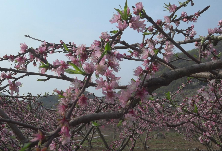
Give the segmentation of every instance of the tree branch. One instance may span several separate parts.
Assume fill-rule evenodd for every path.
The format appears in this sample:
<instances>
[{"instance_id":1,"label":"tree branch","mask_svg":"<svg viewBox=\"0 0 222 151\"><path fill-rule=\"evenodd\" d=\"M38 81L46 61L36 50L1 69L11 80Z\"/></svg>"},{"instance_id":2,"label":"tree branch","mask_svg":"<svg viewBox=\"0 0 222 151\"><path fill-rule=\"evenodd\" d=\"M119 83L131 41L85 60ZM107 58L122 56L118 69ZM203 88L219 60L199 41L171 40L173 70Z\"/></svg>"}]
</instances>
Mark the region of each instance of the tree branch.
<instances>
[{"instance_id":1,"label":"tree branch","mask_svg":"<svg viewBox=\"0 0 222 151\"><path fill-rule=\"evenodd\" d=\"M162 74L161 76L157 78L153 78L146 81L144 85L144 87L149 91L147 92L151 93L155 90L163 86L167 86L168 85L173 81L186 76L190 76L193 74L210 71L213 70L222 68L222 60L217 60L219 61L213 61L205 63L196 64L191 66L177 69L171 71L167 73ZM216 78L218 78L217 76Z\"/></svg>"}]
</instances>

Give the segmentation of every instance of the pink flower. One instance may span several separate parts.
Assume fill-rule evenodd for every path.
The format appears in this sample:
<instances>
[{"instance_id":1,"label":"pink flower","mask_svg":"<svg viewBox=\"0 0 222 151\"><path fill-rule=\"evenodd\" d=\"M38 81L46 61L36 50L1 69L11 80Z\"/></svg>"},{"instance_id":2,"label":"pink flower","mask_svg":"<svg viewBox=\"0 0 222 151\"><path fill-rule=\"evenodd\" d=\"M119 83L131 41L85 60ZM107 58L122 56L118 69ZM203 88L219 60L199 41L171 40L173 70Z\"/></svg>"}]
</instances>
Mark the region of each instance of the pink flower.
<instances>
[{"instance_id":1,"label":"pink flower","mask_svg":"<svg viewBox=\"0 0 222 151\"><path fill-rule=\"evenodd\" d=\"M69 131L69 127L67 126L62 126L61 130L61 134L67 137L71 136L70 135Z\"/></svg>"},{"instance_id":2,"label":"pink flower","mask_svg":"<svg viewBox=\"0 0 222 151\"><path fill-rule=\"evenodd\" d=\"M158 71L158 66L154 65L152 65L152 69L154 72Z\"/></svg>"},{"instance_id":3,"label":"pink flower","mask_svg":"<svg viewBox=\"0 0 222 151\"><path fill-rule=\"evenodd\" d=\"M50 150L55 150L56 148L56 144L53 140L52 142L49 146Z\"/></svg>"},{"instance_id":4,"label":"pink flower","mask_svg":"<svg viewBox=\"0 0 222 151\"><path fill-rule=\"evenodd\" d=\"M145 100L148 94L148 92L143 88L138 90L137 89L136 96L136 97L142 99L140 100Z\"/></svg>"},{"instance_id":5,"label":"pink flower","mask_svg":"<svg viewBox=\"0 0 222 151\"><path fill-rule=\"evenodd\" d=\"M81 44L83 45L78 46L78 47L76 51L75 55L80 55L85 52L86 48L85 49L85 45Z\"/></svg>"},{"instance_id":6,"label":"pink flower","mask_svg":"<svg viewBox=\"0 0 222 151\"><path fill-rule=\"evenodd\" d=\"M44 136L40 130L38 130L38 133L33 135L35 137L30 141L33 142L38 141L42 141L45 137Z\"/></svg>"},{"instance_id":7,"label":"pink flower","mask_svg":"<svg viewBox=\"0 0 222 151\"><path fill-rule=\"evenodd\" d=\"M113 70L111 70L107 69L105 74L103 75L107 76L107 77L112 79L113 80L117 79L115 78L117 77L113 74Z\"/></svg>"},{"instance_id":8,"label":"pink flower","mask_svg":"<svg viewBox=\"0 0 222 151\"><path fill-rule=\"evenodd\" d=\"M119 20L118 22L118 26L115 27L120 28L118 29L122 31L128 27L128 25L125 20L123 22Z\"/></svg>"},{"instance_id":9,"label":"pink flower","mask_svg":"<svg viewBox=\"0 0 222 151\"><path fill-rule=\"evenodd\" d=\"M141 66L138 66L134 72L134 75L137 76L141 75L143 72L143 70Z\"/></svg>"},{"instance_id":10,"label":"pink flower","mask_svg":"<svg viewBox=\"0 0 222 151\"><path fill-rule=\"evenodd\" d=\"M14 92L17 92L18 94L19 90L19 86L21 86L21 83L19 82L12 82L9 80L8 79L9 87L10 91L11 89L11 94L12 96Z\"/></svg>"},{"instance_id":11,"label":"pink flower","mask_svg":"<svg viewBox=\"0 0 222 151\"><path fill-rule=\"evenodd\" d=\"M108 41L110 37L110 35L106 32L102 32L100 37L98 38L104 39L102 40Z\"/></svg>"},{"instance_id":12,"label":"pink flower","mask_svg":"<svg viewBox=\"0 0 222 151\"><path fill-rule=\"evenodd\" d=\"M132 12L136 15L138 15L143 9L143 7L142 2L138 2L137 4L136 2L136 8L133 8L134 12Z\"/></svg>"},{"instance_id":13,"label":"pink flower","mask_svg":"<svg viewBox=\"0 0 222 151\"><path fill-rule=\"evenodd\" d=\"M97 84L96 90L100 89L104 86L105 82L101 76L100 78L95 80Z\"/></svg>"},{"instance_id":14,"label":"pink flower","mask_svg":"<svg viewBox=\"0 0 222 151\"><path fill-rule=\"evenodd\" d=\"M60 134L61 133L62 134L62 138L59 140L63 143L61 144L64 145L69 142L70 142L70 138L71 136L69 132L70 131L69 126L65 125L66 126L62 126Z\"/></svg>"},{"instance_id":15,"label":"pink flower","mask_svg":"<svg viewBox=\"0 0 222 151\"><path fill-rule=\"evenodd\" d=\"M117 61L113 61L109 60L108 65L109 66L116 72L118 72L119 68L119 62Z\"/></svg>"},{"instance_id":16,"label":"pink flower","mask_svg":"<svg viewBox=\"0 0 222 151\"><path fill-rule=\"evenodd\" d=\"M40 72L43 74L46 74L44 73L48 70L45 68L40 68Z\"/></svg>"},{"instance_id":17,"label":"pink flower","mask_svg":"<svg viewBox=\"0 0 222 151\"><path fill-rule=\"evenodd\" d=\"M121 20L121 15L119 14L116 15L115 13L110 21L112 24L115 23L119 20Z\"/></svg>"},{"instance_id":18,"label":"pink flower","mask_svg":"<svg viewBox=\"0 0 222 151\"><path fill-rule=\"evenodd\" d=\"M99 75L99 74L104 75L108 67L106 66L108 65L97 65L96 68L96 74Z\"/></svg>"},{"instance_id":19,"label":"pink flower","mask_svg":"<svg viewBox=\"0 0 222 151\"><path fill-rule=\"evenodd\" d=\"M63 104L61 103L57 106L59 114L64 115L67 107Z\"/></svg>"},{"instance_id":20,"label":"pink flower","mask_svg":"<svg viewBox=\"0 0 222 151\"><path fill-rule=\"evenodd\" d=\"M215 28L213 29L208 29L208 34L211 35L215 33L217 29Z\"/></svg>"},{"instance_id":21,"label":"pink flower","mask_svg":"<svg viewBox=\"0 0 222 151\"><path fill-rule=\"evenodd\" d=\"M106 97L106 101L109 102L114 103L114 98L116 97L116 93L113 91L109 91L105 92L106 91L102 92Z\"/></svg>"},{"instance_id":22,"label":"pink flower","mask_svg":"<svg viewBox=\"0 0 222 151\"><path fill-rule=\"evenodd\" d=\"M170 23L171 21L170 20L170 16L164 16L165 21L166 23Z\"/></svg>"},{"instance_id":23,"label":"pink flower","mask_svg":"<svg viewBox=\"0 0 222 151\"><path fill-rule=\"evenodd\" d=\"M141 21L139 21L140 19L140 17L138 16L134 17L132 17L129 24L130 28L134 28L133 29L138 31L138 33L140 32L144 32L142 31L145 30L145 26L147 25L144 24L145 20Z\"/></svg>"},{"instance_id":24,"label":"pink flower","mask_svg":"<svg viewBox=\"0 0 222 151\"><path fill-rule=\"evenodd\" d=\"M220 20L218 24L218 26L222 26L222 20Z\"/></svg>"},{"instance_id":25,"label":"pink flower","mask_svg":"<svg viewBox=\"0 0 222 151\"><path fill-rule=\"evenodd\" d=\"M95 68L93 63L84 62L86 63L83 65L83 68L87 74L92 74L94 72Z\"/></svg>"},{"instance_id":26,"label":"pink flower","mask_svg":"<svg viewBox=\"0 0 222 151\"><path fill-rule=\"evenodd\" d=\"M23 44L24 43L20 43L20 46L21 50L19 50L23 53L25 53L25 52L28 47L25 43Z\"/></svg>"},{"instance_id":27,"label":"pink flower","mask_svg":"<svg viewBox=\"0 0 222 151\"><path fill-rule=\"evenodd\" d=\"M80 106L84 106L87 105L87 101L88 99L89 98L85 97L85 95L83 95L79 98L78 102Z\"/></svg>"},{"instance_id":28,"label":"pink flower","mask_svg":"<svg viewBox=\"0 0 222 151\"><path fill-rule=\"evenodd\" d=\"M37 53L42 54L46 52L46 46L42 47L44 46L39 46L38 51L37 49Z\"/></svg>"},{"instance_id":29,"label":"pink flower","mask_svg":"<svg viewBox=\"0 0 222 151\"><path fill-rule=\"evenodd\" d=\"M53 66L56 66L54 67L59 66L59 67L53 69L53 71L55 71L58 75L59 76L62 74L64 74L64 71L66 68L67 70L69 65L65 63L66 62L61 60L60 62L57 58L57 60L53 62Z\"/></svg>"},{"instance_id":30,"label":"pink flower","mask_svg":"<svg viewBox=\"0 0 222 151\"><path fill-rule=\"evenodd\" d=\"M61 136L60 140L62 143L62 145L64 145L70 142L71 137L70 136L68 137L62 135L62 138ZM61 150L60 150L58 151L63 151Z\"/></svg>"},{"instance_id":31,"label":"pink flower","mask_svg":"<svg viewBox=\"0 0 222 151\"><path fill-rule=\"evenodd\" d=\"M153 32L153 27L151 26L149 26L148 29L149 32Z\"/></svg>"},{"instance_id":32,"label":"pink flower","mask_svg":"<svg viewBox=\"0 0 222 151\"><path fill-rule=\"evenodd\" d=\"M156 22L157 25L160 26L162 25L162 20L158 19Z\"/></svg>"},{"instance_id":33,"label":"pink flower","mask_svg":"<svg viewBox=\"0 0 222 151\"><path fill-rule=\"evenodd\" d=\"M101 45L101 42L96 40L95 39L92 45L91 43L91 48L90 46L89 50L93 50L100 51L101 47L100 49Z\"/></svg>"},{"instance_id":34,"label":"pink flower","mask_svg":"<svg viewBox=\"0 0 222 151\"><path fill-rule=\"evenodd\" d=\"M163 59L167 62L169 62L169 59L173 56L173 52L171 51L166 51L163 55Z\"/></svg>"},{"instance_id":35,"label":"pink flower","mask_svg":"<svg viewBox=\"0 0 222 151\"><path fill-rule=\"evenodd\" d=\"M172 6L171 4L168 8L170 12L171 13L176 11L177 7L174 3Z\"/></svg>"},{"instance_id":36,"label":"pink flower","mask_svg":"<svg viewBox=\"0 0 222 151\"><path fill-rule=\"evenodd\" d=\"M6 73L2 72L1 74L1 78L4 79L7 77Z\"/></svg>"},{"instance_id":37,"label":"pink flower","mask_svg":"<svg viewBox=\"0 0 222 151\"><path fill-rule=\"evenodd\" d=\"M119 61L121 61L123 57L124 56L117 51L115 51L114 54Z\"/></svg>"},{"instance_id":38,"label":"pink flower","mask_svg":"<svg viewBox=\"0 0 222 151\"><path fill-rule=\"evenodd\" d=\"M187 13L183 11L181 14L181 17L187 17Z\"/></svg>"},{"instance_id":39,"label":"pink flower","mask_svg":"<svg viewBox=\"0 0 222 151\"><path fill-rule=\"evenodd\" d=\"M164 49L166 51L172 51L174 47L174 45L168 41L166 41L166 45Z\"/></svg>"},{"instance_id":40,"label":"pink flower","mask_svg":"<svg viewBox=\"0 0 222 151\"><path fill-rule=\"evenodd\" d=\"M196 31L192 29L191 33L190 34L191 39L192 38L196 35Z\"/></svg>"},{"instance_id":41,"label":"pink flower","mask_svg":"<svg viewBox=\"0 0 222 151\"><path fill-rule=\"evenodd\" d=\"M26 57L24 56L19 56L21 57L17 57L15 60L18 62L19 66L23 64L25 64L26 60Z\"/></svg>"},{"instance_id":42,"label":"pink flower","mask_svg":"<svg viewBox=\"0 0 222 151\"><path fill-rule=\"evenodd\" d=\"M74 89L77 89L83 86L83 84L80 79L79 81L76 76L76 80L75 78L72 84L74 87Z\"/></svg>"},{"instance_id":43,"label":"pink flower","mask_svg":"<svg viewBox=\"0 0 222 151\"><path fill-rule=\"evenodd\" d=\"M128 100L131 96L131 92L130 91L122 90L120 96L119 95L120 105L124 108L127 103Z\"/></svg>"}]
</instances>

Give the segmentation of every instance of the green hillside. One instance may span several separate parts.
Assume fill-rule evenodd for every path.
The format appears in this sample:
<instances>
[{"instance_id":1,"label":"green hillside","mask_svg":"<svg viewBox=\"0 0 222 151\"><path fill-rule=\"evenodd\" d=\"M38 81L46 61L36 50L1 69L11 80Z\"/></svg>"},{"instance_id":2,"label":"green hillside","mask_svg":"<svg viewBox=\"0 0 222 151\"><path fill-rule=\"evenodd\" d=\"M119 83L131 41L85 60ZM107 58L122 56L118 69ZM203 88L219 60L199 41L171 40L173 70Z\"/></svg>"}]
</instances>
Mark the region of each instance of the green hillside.
<instances>
[{"instance_id":1,"label":"green hillside","mask_svg":"<svg viewBox=\"0 0 222 151\"><path fill-rule=\"evenodd\" d=\"M170 85L162 87L156 90L155 93L159 94L160 96L164 96L166 92L174 92L178 90L182 83L186 83L187 81L187 77L184 77L177 80L173 81ZM191 65L195 63L192 61L186 61L189 59L190 60L185 54L181 53L176 53L171 59L172 64L179 68L182 67L190 66ZM196 79L192 79L193 83L185 87L182 95L187 96L192 96L194 93L195 95L196 90L205 85L207 83ZM166 66L161 66L156 74L156 78L166 72L170 71L171 70L165 67ZM198 55L198 51L197 49L193 49L189 51L187 52L196 58ZM215 48L218 52L222 52L222 42L219 42ZM207 59L202 58L204 59L201 61L206 62L211 60L210 58L212 57L210 57ZM178 57L183 59L176 60ZM186 58L187 60L185 60Z\"/></svg>"}]
</instances>

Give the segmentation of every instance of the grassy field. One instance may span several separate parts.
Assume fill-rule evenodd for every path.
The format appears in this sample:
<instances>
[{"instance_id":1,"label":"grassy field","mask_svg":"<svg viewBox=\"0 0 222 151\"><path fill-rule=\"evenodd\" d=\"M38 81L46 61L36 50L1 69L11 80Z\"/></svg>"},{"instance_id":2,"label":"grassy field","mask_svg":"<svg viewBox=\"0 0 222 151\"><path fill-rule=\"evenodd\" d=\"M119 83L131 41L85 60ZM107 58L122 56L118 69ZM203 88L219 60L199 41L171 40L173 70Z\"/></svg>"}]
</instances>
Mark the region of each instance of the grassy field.
<instances>
[{"instance_id":1,"label":"grassy field","mask_svg":"<svg viewBox=\"0 0 222 151\"><path fill-rule=\"evenodd\" d=\"M183 151L187 150L194 151L196 147L197 148L202 150L206 150L206 147L198 142L199 141L189 140L185 140L183 135L177 133L172 131L166 132L165 133L163 131L159 133L164 133L165 138L166 139L156 138L158 139L153 138L153 136L157 133L159 132L155 131L151 133L150 134L150 135L152 138L147 141L147 146L149 146L148 151ZM88 146L88 142L86 140L83 144L81 149L78 150L83 151L100 151L104 150L105 151L106 149L101 139L98 134L95 134L94 137L96 137L96 138L92 140L92 144L93 148L91 150ZM112 141L113 141L113 137L114 133L112 129L101 129L102 132L105 138L108 143ZM144 151L142 142L139 140L138 140L135 147L134 151ZM130 150L128 146L123 150L126 151ZM219 149L215 147L214 150ZM142 136L143 139L146 136ZM76 139L80 139L82 137L80 137Z\"/></svg>"}]
</instances>

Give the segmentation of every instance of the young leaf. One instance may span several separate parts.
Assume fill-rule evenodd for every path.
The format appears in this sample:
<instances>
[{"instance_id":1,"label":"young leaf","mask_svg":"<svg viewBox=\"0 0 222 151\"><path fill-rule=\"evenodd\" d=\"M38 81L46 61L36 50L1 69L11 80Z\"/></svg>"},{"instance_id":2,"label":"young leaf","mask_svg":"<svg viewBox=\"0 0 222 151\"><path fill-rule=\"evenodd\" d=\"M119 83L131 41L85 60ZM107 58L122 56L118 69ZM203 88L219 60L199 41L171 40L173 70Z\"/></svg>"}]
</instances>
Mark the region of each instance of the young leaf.
<instances>
[{"instance_id":1,"label":"young leaf","mask_svg":"<svg viewBox=\"0 0 222 151\"><path fill-rule=\"evenodd\" d=\"M66 97L62 95L58 95L60 100L60 98L64 98Z\"/></svg>"},{"instance_id":2,"label":"young leaf","mask_svg":"<svg viewBox=\"0 0 222 151\"><path fill-rule=\"evenodd\" d=\"M78 71L78 73L70 73L73 74L84 74L82 75L87 74L79 68L79 67L72 63L68 63L76 70L74 70L73 71L77 70L75 71Z\"/></svg>"},{"instance_id":3,"label":"young leaf","mask_svg":"<svg viewBox=\"0 0 222 151\"><path fill-rule=\"evenodd\" d=\"M117 127L121 126L123 121L121 119L117 125Z\"/></svg>"},{"instance_id":4,"label":"young leaf","mask_svg":"<svg viewBox=\"0 0 222 151\"><path fill-rule=\"evenodd\" d=\"M114 8L122 17L123 15L122 11L121 11L118 9Z\"/></svg>"},{"instance_id":5,"label":"young leaf","mask_svg":"<svg viewBox=\"0 0 222 151\"><path fill-rule=\"evenodd\" d=\"M150 33L144 32L143 35L149 35L153 33Z\"/></svg>"},{"instance_id":6,"label":"young leaf","mask_svg":"<svg viewBox=\"0 0 222 151\"><path fill-rule=\"evenodd\" d=\"M24 151L29 147L31 143L26 143L23 148L18 151Z\"/></svg>"},{"instance_id":7,"label":"young leaf","mask_svg":"<svg viewBox=\"0 0 222 151\"><path fill-rule=\"evenodd\" d=\"M166 99L169 100L171 100L171 97L170 92L168 92L164 95L166 95Z\"/></svg>"},{"instance_id":8,"label":"young leaf","mask_svg":"<svg viewBox=\"0 0 222 151\"><path fill-rule=\"evenodd\" d=\"M128 8L127 4L127 0L126 0L124 8L124 13L123 20L127 20L128 17L127 12L127 6Z\"/></svg>"},{"instance_id":9,"label":"young leaf","mask_svg":"<svg viewBox=\"0 0 222 151\"><path fill-rule=\"evenodd\" d=\"M154 49L155 54L157 55L159 51L158 49Z\"/></svg>"},{"instance_id":10,"label":"young leaf","mask_svg":"<svg viewBox=\"0 0 222 151\"><path fill-rule=\"evenodd\" d=\"M108 42L105 47L105 51L102 53L101 58L103 58L106 53L107 55L107 52L111 50L111 46L110 46L109 42Z\"/></svg>"},{"instance_id":11,"label":"young leaf","mask_svg":"<svg viewBox=\"0 0 222 151\"><path fill-rule=\"evenodd\" d=\"M117 30L112 30L114 31L110 31L110 33L115 34L119 31Z\"/></svg>"},{"instance_id":12,"label":"young leaf","mask_svg":"<svg viewBox=\"0 0 222 151\"><path fill-rule=\"evenodd\" d=\"M97 122L93 121L92 120L92 125L96 127L100 126L99 125Z\"/></svg>"},{"instance_id":13,"label":"young leaf","mask_svg":"<svg viewBox=\"0 0 222 151\"><path fill-rule=\"evenodd\" d=\"M70 69L66 69L65 72L71 74L80 74L84 75L86 73L84 72L75 70L68 68Z\"/></svg>"},{"instance_id":14,"label":"young leaf","mask_svg":"<svg viewBox=\"0 0 222 151\"><path fill-rule=\"evenodd\" d=\"M198 113L198 108L196 104L194 104L194 111L192 112L197 113Z\"/></svg>"},{"instance_id":15,"label":"young leaf","mask_svg":"<svg viewBox=\"0 0 222 151\"><path fill-rule=\"evenodd\" d=\"M40 68L49 68L49 63L45 64L42 62L41 61L42 65L40 66L38 67Z\"/></svg>"},{"instance_id":16,"label":"young leaf","mask_svg":"<svg viewBox=\"0 0 222 151\"><path fill-rule=\"evenodd\" d=\"M70 51L67 47L65 43L63 43L63 46L66 51Z\"/></svg>"}]
</instances>

